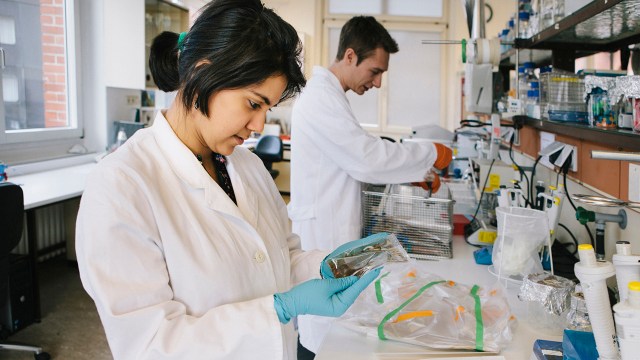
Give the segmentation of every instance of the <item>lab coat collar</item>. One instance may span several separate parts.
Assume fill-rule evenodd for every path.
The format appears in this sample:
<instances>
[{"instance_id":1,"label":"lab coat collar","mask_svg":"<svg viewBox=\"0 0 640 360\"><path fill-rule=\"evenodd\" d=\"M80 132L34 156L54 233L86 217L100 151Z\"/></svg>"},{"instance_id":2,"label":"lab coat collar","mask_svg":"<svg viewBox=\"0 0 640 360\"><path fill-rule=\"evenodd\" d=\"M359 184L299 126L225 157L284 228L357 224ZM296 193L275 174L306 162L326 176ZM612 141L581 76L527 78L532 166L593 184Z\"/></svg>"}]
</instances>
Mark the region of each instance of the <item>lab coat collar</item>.
<instances>
[{"instance_id":1,"label":"lab coat collar","mask_svg":"<svg viewBox=\"0 0 640 360\"><path fill-rule=\"evenodd\" d=\"M326 79L328 82L346 96L346 94L339 80L335 74L328 69L321 66L314 66L313 69L312 75Z\"/></svg>"},{"instance_id":2,"label":"lab coat collar","mask_svg":"<svg viewBox=\"0 0 640 360\"><path fill-rule=\"evenodd\" d=\"M205 189L205 200L208 208L228 214L245 220L255 227L257 223L257 197L255 193L245 186L238 172L232 155L228 157L227 167L239 205L237 207L220 186L211 178L194 155L182 141L178 138L161 111L159 111L152 126L153 131L164 157L179 178L191 187Z\"/></svg>"}]
</instances>

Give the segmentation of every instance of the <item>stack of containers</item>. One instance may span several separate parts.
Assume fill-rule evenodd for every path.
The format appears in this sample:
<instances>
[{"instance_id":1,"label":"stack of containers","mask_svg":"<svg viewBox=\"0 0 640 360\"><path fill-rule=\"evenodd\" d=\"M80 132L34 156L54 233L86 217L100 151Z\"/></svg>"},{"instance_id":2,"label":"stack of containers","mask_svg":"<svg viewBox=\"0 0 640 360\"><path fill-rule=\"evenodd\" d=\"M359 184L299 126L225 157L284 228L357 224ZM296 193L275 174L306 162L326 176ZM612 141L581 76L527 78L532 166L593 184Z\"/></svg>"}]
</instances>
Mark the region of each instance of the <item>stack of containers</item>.
<instances>
[{"instance_id":1,"label":"stack of containers","mask_svg":"<svg viewBox=\"0 0 640 360\"><path fill-rule=\"evenodd\" d=\"M557 121L581 123L588 124L588 119L587 108L584 99L584 79L577 75L570 72L558 71L554 70L543 77L543 83L541 86L544 90L545 110L545 114L549 120Z\"/></svg>"},{"instance_id":2,"label":"stack of containers","mask_svg":"<svg viewBox=\"0 0 640 360\"><path fill-rule=\"evenodd\" d=\"M551 74L551 67L549 66L540 67L539 90L540 117L540 119L548 120L548 112L547 106L548 102L547 89L546 87L548 83L548 78Z\"/></svg>"}]
</instances>

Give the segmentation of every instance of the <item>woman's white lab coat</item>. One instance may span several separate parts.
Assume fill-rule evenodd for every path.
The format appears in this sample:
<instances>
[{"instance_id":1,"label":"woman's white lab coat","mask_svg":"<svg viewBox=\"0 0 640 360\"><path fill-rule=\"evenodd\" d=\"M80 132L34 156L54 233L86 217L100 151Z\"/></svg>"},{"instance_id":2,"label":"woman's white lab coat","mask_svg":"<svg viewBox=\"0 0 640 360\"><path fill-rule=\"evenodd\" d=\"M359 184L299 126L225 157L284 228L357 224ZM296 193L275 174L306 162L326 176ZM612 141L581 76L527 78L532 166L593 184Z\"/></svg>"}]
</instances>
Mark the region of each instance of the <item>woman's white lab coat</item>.
<instances>
[{"instance_id":1,"label":"woman's white lab coat","mask_svg":"<svg viewBox=\"0 0 640 360\"><path fill-rule=\"evenodd\" d=\"M151 128L140 131L115 152L102 160L88 179L77 221L77 256L83 286L95 301L114 359L296 359L296 335L292 324L281 325L274 309L273 293L287 291L294 284L317 275L320 261L326 253L302 252L299 248L299 238L290 232L285 205L264 165L253 153L238 147L228 159L228 169L238 203L238 207L209 176L193 154L176 136L160 112Z\"/></svg>"},{"instance_id":2,"label":"woman's white lab coat","mask_svg":"<svg viewBox=\"0 0 640 360\"><path fill-rule=\"evenodd\" d=\"M430 143L393 143L371 135L363 129L354 115L346 95L336 76L326 68L314 67L313 75L294 105L292 113L291 158L291 198L288 208L294 232L301 236L303 249L316 249L331 250L344 243L361 237L361 192L363 183L380 184L393 184L417 181L422 181L437 157L435 146ZM301 316L299 320L301 343L315 353L329 325L318 325L312 331L306 321L313 316ZM331 319L317 319L326 324Z\"/></svg>"}]
</instances>

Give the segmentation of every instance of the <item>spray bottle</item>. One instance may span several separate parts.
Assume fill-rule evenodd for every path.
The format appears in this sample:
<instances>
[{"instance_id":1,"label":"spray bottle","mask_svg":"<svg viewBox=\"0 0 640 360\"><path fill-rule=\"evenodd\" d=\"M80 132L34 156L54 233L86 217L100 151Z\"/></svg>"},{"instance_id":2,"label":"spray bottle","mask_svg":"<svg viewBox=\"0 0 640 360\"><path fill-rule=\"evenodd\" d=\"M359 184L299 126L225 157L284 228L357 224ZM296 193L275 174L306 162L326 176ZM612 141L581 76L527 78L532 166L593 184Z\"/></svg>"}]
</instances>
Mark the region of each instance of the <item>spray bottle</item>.
<instances>
[{"instance_id":1,"label":"spray bottle","mask_svg":"<svg viewBox=\"0 0 640 360\"><path fill-rule=\"evenodd\" d=\"M626 300L614 305L616 327L622 360L630 360L637 359L640 352L640 282L636 281L630 281L626 288L628 296Z\"/></svg>"},{"instance_id":2,"label":"spray bottle","mask_svg":"<svg viewBox=\"0 0 640 360\"><path fill-rule=\"evenodd\" d=\"M579 279L582 286L590 321L592 325L597 351L601 360L615 360L619 358L612 312L607 290L606 279L616 274L612 262L596 260L595 252L592 245L588 244L581 244L578 248L580 260L575 266L575 275Z\"/></svg>"},{"instance_id":3,"label":"spray bottle","mask_svg":"<svg viewBox=\"0 0 640 360\"><path fill-rule=\"evenodd\" d=\"M627 241L616 241L616 253L612 257L612 261L615 268L619 297L619 301L622 302L627 300L628 284L633 281L640 281L640 255L633 255L631 252L631 244Z\"/></svg>"}]
</instances>

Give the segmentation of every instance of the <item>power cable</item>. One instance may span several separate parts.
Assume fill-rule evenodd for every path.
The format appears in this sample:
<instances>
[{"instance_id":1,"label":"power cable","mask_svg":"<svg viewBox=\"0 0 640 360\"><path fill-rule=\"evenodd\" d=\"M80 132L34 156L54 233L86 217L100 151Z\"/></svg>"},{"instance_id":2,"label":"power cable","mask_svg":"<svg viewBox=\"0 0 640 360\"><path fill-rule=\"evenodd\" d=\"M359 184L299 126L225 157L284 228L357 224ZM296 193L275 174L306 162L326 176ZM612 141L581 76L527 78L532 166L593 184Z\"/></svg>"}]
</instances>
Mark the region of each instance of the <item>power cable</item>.
<instances>
[{"instance_id":1,"label":"power cable","mask_svg":"<svg viewBox=\"0 0 640 360\"><path fill-rule=\"evenodd\" d=\"M567 183L567 176L568 166L565 167L563 163L562 172L563 170L563 180L565 191L566 197L574 210L575 211L577 211L577 209L571 198L568 188ZM590 238L591 244L595 249L595 242L592 234L590 229L586 223L585 222L584 226Z\"/></svg>"}]
</instances>

